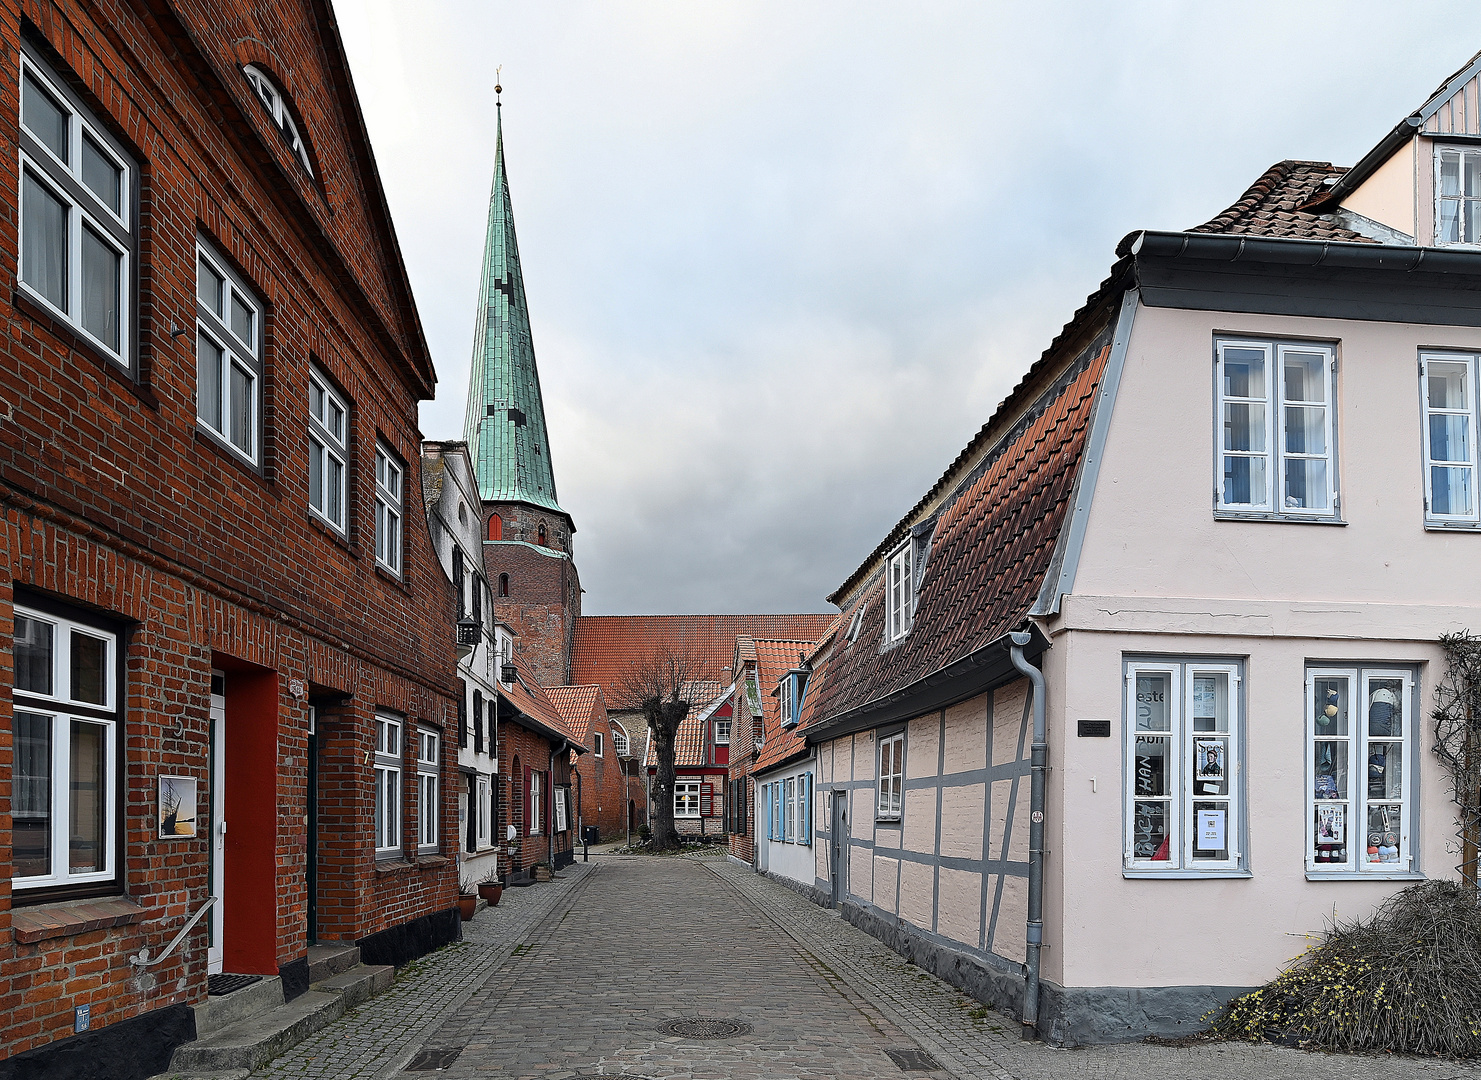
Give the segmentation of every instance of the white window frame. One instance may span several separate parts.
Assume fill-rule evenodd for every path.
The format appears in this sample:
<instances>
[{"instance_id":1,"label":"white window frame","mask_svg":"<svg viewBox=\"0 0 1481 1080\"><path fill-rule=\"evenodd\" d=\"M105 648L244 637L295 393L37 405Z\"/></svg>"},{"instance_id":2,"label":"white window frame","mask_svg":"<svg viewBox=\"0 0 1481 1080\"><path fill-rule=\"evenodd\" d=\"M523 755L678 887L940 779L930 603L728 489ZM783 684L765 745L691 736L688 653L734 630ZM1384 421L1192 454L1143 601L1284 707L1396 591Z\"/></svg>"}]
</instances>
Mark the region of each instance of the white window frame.
<instances>
[{"instance_id":1,"label":"white window frame","mask_svg":"<svg viewBox=\"0 0 1481 1080\"><path fill-rule=\"evenodd\" d=\"M796 843L798 830L797 825L797 787L796 778L787 778L782 781L784 792L784 813L783 818L784 824L783 841L787 843Z\"/></svg>"},{"instance_id":2,"label":"white window frame","mask_svg":"<svg viewBox=\"0 0 1481 1080\"><path fill-rule=\"evenodd\" d=\"M401 738L404 723L397 717L377 713L375 717L374 787L375 797L374 845L377 858L399 858L403 855L402 818L402 786L401 779L403 763Z\"/></svg>"},{"instance_id":3,"label":"white window frame","mask_svg":"<svg viewBox=\"0 0 1481 1080\"><path fill-rule=\"evenodd\" d=\"M196 350L196 401L198 426L212 439L256 467L260 462L261 437L260 422L264 375L262 352L263 330L263 304L203 238L197 237L196 298L197 327ZM220 427L207 415L202 374L206 360L202 340L211 342L222 354L215 407L220 411ZM247 394L248 446L244 448L236 442L233 430L233 411L238 404L231 376L234 368L239 369L250 379L251 386ZM200 293L202 263L222 282L221 309L214 309ZM230 324L234 301L239 302L249 311L251 318L250 340L242 337Z\"/></svg>"},{"instance_id":4,"label":"white window frame","mask_svg":"<svg viewBox=\"0 0 1481 1080\"><path fill-rule=\"evenodd\" d=\"M864 617L868 607L867 601L858 606L851 620L846 636L847 643L853 643L857 638L861 630Z\"/></svg>"},{"instance_id":5,"label":"white window frame","mask_svg":"<svg viewBox=\"0 0 1481 1080\"><path fill-rule=\"evenodd\" d=\"M543 808L543 773L537 770L530 770L528 818L530 825L528 835L534 836L543 835L544 823Z\"/></svg>"},{"instance_id":6,"label":"white window frame","mask_svg":"<svg viewBox=\"0 0 1481 1080\"><path fill-rule=\"evenodd\" d=\"M913 570L913 542L909 539L888 557L886 571L886 641L894 642L907 636L912 624L915 604L915 586Z\"/></svg>"},{"instance_id":7,"label":"white window frame","mask_svg":"<svg viewBox=\"0 0 1481 1080\"><path fill-rule=\"evenodd\" d=\"M595 758L601 758L604 756L603 751L603 736L601 732L594 732L593 737L594 746L593 748Z\"/></svg>"},{"instance_id":8,"label":"white window frame","mask_svg":"<svg viewBox=\"0 0 1481 1080\"><path fill-rule=\"evenodd\" d=\"M315 516L342 534L347 534L348 508L348 438L350 415L348 404L327 379L311 368L309 398L309 509ZM315 470L318 474L317 485L314 480ZM338 478L337 485L333 479L336 474Z\"/></svg>"},{"instance_id":9,"label":"white window frame","mask_svg":"<svg viewBox=\"0 0 1481 1080\"><path fill-rule=\"evenodd\" d=\"M788 675L781 678L779 686L780 708L780 723L782 727L789 727L793 725L795 717L795 711L793 699L793 679Z\"/></svg>"},{"instance_id":10,"label":"white window frame","mask_svg":"<svg viewBox=\"0 0 1481 1080\"><path fill-rule=\"evenodd\" d=\"M901 730L878 738L876 753L876 820L897 822L901 819L903 802L904 752L905 732Z\"/></svg>"},{"instance_id":11,"label":"white window frame","mask_svg":"<svg viewBox=\"0 0 1481 1080\"><path fill-rule=\"evenodd\" d=\"M376 441L376 487L375 556L377 565L398 578L402 573L403 521L404 469L399 458L381 440Z\"/></svg>"},{"instance_id":12,"label":"white window frame","mask_svg":"<svg viewBox=\"0 0 1481 1080\"><path fill-rule=\"evenodd\" d=\"M1478 221L1478 240L1469 242L1464 239L1465 211L1468 205L1474 215L1481 219L1481 191L1467 196L1464 188L1467 156L1481 161L1481 149L1470 147L1436 145L1433 152L1433 169L1434 211L1433 224L1435 245L1447 247L1476 247L1481 241L1481 220ZM1448 159L1454 159L1457 164L1458 192L1453 196L1444 196L1442 181L1443 164ZM1456 239L1452 240L1442 237L1441 231L1444 218L1444 206L1445 202L1454 202L1456 206Z\"/></svg>"},{"instance_id":13,"label":"white window frame","mask_svg":"<svg viewBox=\"0 0 1481 1080\"><path fill-rule=\"evenodd\" d=\"M133 220L137 171L128 156L52 70L23 45L19 64L18 96L23 102L25 81L29 75L67 115L67 161L60 157L20 121L19 156L16 282L26 295L53 313L125 369L132 369L132 359L135 233ZM29 175L67 208L67 297L61 307L24 279L24 176ZM83 325L82 237L84 227L119 256L118 347L105 342ZM120 171L120 206L117 212L83 181L83 154L84 138ZM17 110L24 117L24 105Z\"/></svg>"},{"instance_id":14,"label":"white window frame","mask_svg":"<svg viewBox=\"0 0 1481 1080\"><path fill-rule=\"evenodd\" d=\"M614 723L612 726L612 738L614 750L619 757L628 755L629 751L629 739L624 729Z\"/></svg>"},{"instance_id":15,"label":"white window frame","mask_svg":"<svg viewBox=\"0 0 1481 1080\"><path fill-rule=\"evenodd\" d=\"M119 660L117 635L101 628L16 604L13 615L52 627L50 692L20 689L17 682L13 690L13 713L44 718L49 728L48 789L38 802L44 804L50 833L48 854L51 871L44 875L12 876L12 888L18 892L55 887L114 881L118 876L116 844L117 825L118 753L117 679ZM71 732L73 723L101 728L103 787L99 793L101 816L100 857L101 869L76 873L70 871L71 819ZM74 633L103 643L102 704L75 699L71 684L71 649ZM19 726L13 722L12 755L12 823L22 821L32 812L24 798Z\"/></svg>"},{"instance_id":16,"label":"white window frame","mask_svg":"<svg viewBox=\"0 0 1481 1080\"><path fill-rule=\"evenodd\" d=\"M730 718L722 718L714 720L714 742L716 746L729 746L731 739L731 726L732 722Z\"/></svg>"},{"instance_id":17,"label":"white window frame","mask_svg":"<svg viewBox=\"0 0 1481 1080\"><path fill-rule=\"evenodd\" d=\"M1216 512L1222 516L1291 520L1338 520L1340 516L1336 417L1337 361L1335 344L1326 343L1223 337L1215 338L1215 468L1214 495ZM1285 400L1284 361L1289 354L1314 354L1322 357L1324 398L1322 402ZM1288 505L1284 480L1287 464L1305 460L1325 462L1326 483L1324 508ZM1259 351L1264 354L1265 380L1263 396L1237 396L1226 393L1225 363L1227 351L1234 349ZM1290 450L1287 444L1286 408L1324 408L1323 429L1325 452L1317 454ZM1263 450L1226 448L1229 408L1263 407L1265 414ZM1234 459L1263 460L1265 475L1264 491L1250 490L1250 502L1231 501L1226 467Z\"/></svg>"},{"instance_id":18,"label":"white window frame","mask_svg":"<svg viewBox=\"0 0 1481 1080\"><path fill-rule=\"evenodd\" d=\"M303 139L287 105L285 96L270 76L255 65L249 64L243 67L243 74L292 152L310 177L315 175Z\"/></svg>"},{"instance_id":19,"label":"white window frame","mask_svg":"<svg viewBox=\"0 0 1481 1080\"><path fill-rule=\"evenodd\" d=\"M1358 878L1415 877L1415 833L1418 817L1414 797L1418 782L1419 732L1415 700L1416 674L1412 667L1376 665L1310 665L1306 672L1305 701L1305 859L1307 876L1314 880L1338 876ZM1348 788L1345 798L1318 798L1317 783L1319 743L1346 744L1348 763ZM1399 736L1375 735L1369 722L1374 682L1400 682L1402 689L1397 712L1401 726ZM1398 797L1373 798L1370 791L1372 758L1377 746L1401 746L1402 768L1397 773ZM1317 722L1318 708L1324 711L1328 701L1318 701L1318 681L1331 690L1339 680L1347 681L1347 735L1319 733ZM1341 861L1316 859L1317 807L1341 807L1343 844ZM1356 841L1370 841L1369 811L1382 807L1391 808L1391 824L1397 827L1397 851L1391 859L1368 851L1369 846L1386 847Z\"/></svg>"},{"instance_id":20,"label":"white window frame","mask_svg":"<svg viewBox=\"0 0 1481 1080\"><path fill-rule=\"evenodd\" d=\"M475 793L475 805L477 816L475 827L475 845L478 850L485 850L492 845L491 830L492 817L491 802L492 787L490 775L479 774L476 778Z\"/></svg>"},{"instance_id":21,"label":"white window frame","mask_svg":"<svg viewBox=\"0 0 1481 1080\"><path fill-rule=\"evenodd\" d=\"M1450 527L1481 527L1481 500L1477 491L1477 421L1481 420L1476 382L1481 356L1472 353L1425 350L1420 353L1420 397L1422 416L1425 516L1427 526ZM1466 383L1463 406L1457 408L1436 408L1432 406L1430 393L1431 365L1440 363L1464 366ZM1469 511L1440 513L1435 510L1434 473L1437 468L1469 471ZM1464 418L1466 429L1464 459L1435 459L1431 424L1441 417Z\"/></svg>"},{"instance_id":22,"label":"white window frame","mask_svg":"<svg viewBox=\"0 0 1481 1080\"><path fill-rule=\"evenodd\" d=\"M701 792L704 785L702 780L676 780L674 788L674 815L676 819L700 819Z\"/></svg>"},{"instance_id":23,"label":"white window frame","mask_svg":"<svg viewBox=\"0 0 1481 1080\"><path fill-rule=\"evenodd\" d=\"M1124 662L1123 813L1123 876L1248 876L1243 837L1245 807L1244 756L1243 667L1238 661L1181 657L1164 659L1137 659ZM1138 788L1138 730L1139 702L1138 676L1165 676L1167 728L1142 730L1141 734L1167 740L1165 790L1155 794ZM1196 858L1197 830L1200 823L1196 810L1198 804L1223 804L1225 859ZM1139 850L1137 803L1165 804L1167 857L1160 860ZM1225 729L1199 727L1196 718L1205 704L1197 700L1200 676L1222 679L1225 691L1222 707ZM1207 743L1222 744L1225 793L1206 790L1217 785L1195 775L1197 756Z\"/></svg>"},{"instance_id":24,"label":"white window frame","mask_svg":"<svg viewBox=\"0 0 1481 1080\"><path fill-rule=\"evenodd\" d=\"M418 851L424 853L437 852L439 842L440 734L432 729L416 727L417 747L416 765L418 793Z\"/></svg>"}]
</instances>

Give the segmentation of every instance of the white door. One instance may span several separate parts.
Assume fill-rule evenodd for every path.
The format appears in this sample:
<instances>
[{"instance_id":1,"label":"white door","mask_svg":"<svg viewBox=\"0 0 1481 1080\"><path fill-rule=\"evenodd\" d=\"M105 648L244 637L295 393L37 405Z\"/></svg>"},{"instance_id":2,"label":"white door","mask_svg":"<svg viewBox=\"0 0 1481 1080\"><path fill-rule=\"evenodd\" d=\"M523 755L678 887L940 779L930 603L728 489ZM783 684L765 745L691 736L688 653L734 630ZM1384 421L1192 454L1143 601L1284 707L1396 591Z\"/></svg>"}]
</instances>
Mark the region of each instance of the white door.
<instances>
[{"instance_id":1,"label":"white door","mask_svg":"<svg viewBox=\"0 0 1481 1080\"><path fill-rule=\"evenodd\" d=\"M210 793L211 895L217 899L210 913L211 938L208 953L208 975L222 972L224 932L224 844L226 829L224 814L225 748L225 718L224 673L213 671L210 719L210 764L211 772Z\"/></svg>"}]
</instances>

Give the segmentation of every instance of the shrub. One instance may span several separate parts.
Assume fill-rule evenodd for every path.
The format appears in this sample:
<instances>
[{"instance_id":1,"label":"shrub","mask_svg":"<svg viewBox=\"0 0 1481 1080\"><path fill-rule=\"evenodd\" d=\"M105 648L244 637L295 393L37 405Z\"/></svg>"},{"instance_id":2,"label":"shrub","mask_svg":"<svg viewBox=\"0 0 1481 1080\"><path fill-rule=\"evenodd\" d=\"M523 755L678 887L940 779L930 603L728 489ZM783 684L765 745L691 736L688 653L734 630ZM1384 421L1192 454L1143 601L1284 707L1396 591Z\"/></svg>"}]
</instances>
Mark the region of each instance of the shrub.
<instances>
[{"instance_id":1,"label":"shrub","mask_svg":"<svg viewBox=\"0 0 1481 1080\"><path fill-rule=\"evenodd\" d=\"M1229 1002L1212 1024L1216 1034L1228 1038L1275 1041L1307 1048L1343 1052L1392 1051L1461 1057L1481 1057L1481 911L1474 894L1455 882L1425 882L1405 889L1386 900L1368 921L1333 924L1323 939L1270 984Z\"/></svg>"}]
</instances>

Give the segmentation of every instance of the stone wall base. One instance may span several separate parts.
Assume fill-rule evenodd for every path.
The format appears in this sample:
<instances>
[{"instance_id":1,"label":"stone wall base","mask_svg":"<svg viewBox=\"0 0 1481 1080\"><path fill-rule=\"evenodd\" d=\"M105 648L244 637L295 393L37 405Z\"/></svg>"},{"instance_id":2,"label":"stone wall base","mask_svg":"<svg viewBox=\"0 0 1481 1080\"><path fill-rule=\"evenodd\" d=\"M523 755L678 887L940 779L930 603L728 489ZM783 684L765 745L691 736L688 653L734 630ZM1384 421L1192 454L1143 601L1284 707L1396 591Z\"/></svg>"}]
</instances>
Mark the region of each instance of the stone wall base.
<instances>
[{"instance_id":1,"label":"stone wall base","mask_svg":"<svg viewBox=\"0 0 1481 1080\"><path fill-rule=\"evenodd\" d=\"M97 1030L61 1039L0 1062L0 1080L143 1080L167 1069L174 1050L182 1044L196 1039L195 1014L187 1004L176 1004L147 1012Z\"/></svg>"},{"instance_id":2,"label":"stone wall base","mask_svg":"<svg viewBox=\"0 0 1481 1080\"><path fill-rule=\"evenodd\" d=\"M461 939L461 921L457 907L444 911L434 912L359 940L355 944L361 949L361 963L372 965L392 965L398 968L442 946Z\"/></svg>"}]
</instances>

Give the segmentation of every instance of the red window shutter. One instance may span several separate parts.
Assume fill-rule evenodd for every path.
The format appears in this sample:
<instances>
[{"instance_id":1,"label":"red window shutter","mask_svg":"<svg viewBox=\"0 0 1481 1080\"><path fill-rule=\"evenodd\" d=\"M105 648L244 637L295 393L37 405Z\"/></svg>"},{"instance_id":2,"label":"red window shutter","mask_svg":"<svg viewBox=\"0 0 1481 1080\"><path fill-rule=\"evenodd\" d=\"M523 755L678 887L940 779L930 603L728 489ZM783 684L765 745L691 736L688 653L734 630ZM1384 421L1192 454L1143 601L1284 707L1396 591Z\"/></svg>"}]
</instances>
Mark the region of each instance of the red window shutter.
<instances>
[{"instance_id":1,"label":"red window shutter","mask_svg":"<svg viewBox=\"0 0 1481 1080\"><path fill-rule=\"evenodd\" d=\"M712 794L709 788L706 787L701 789L701 816L712 816Z\"/></svg>"}]
</instances>

